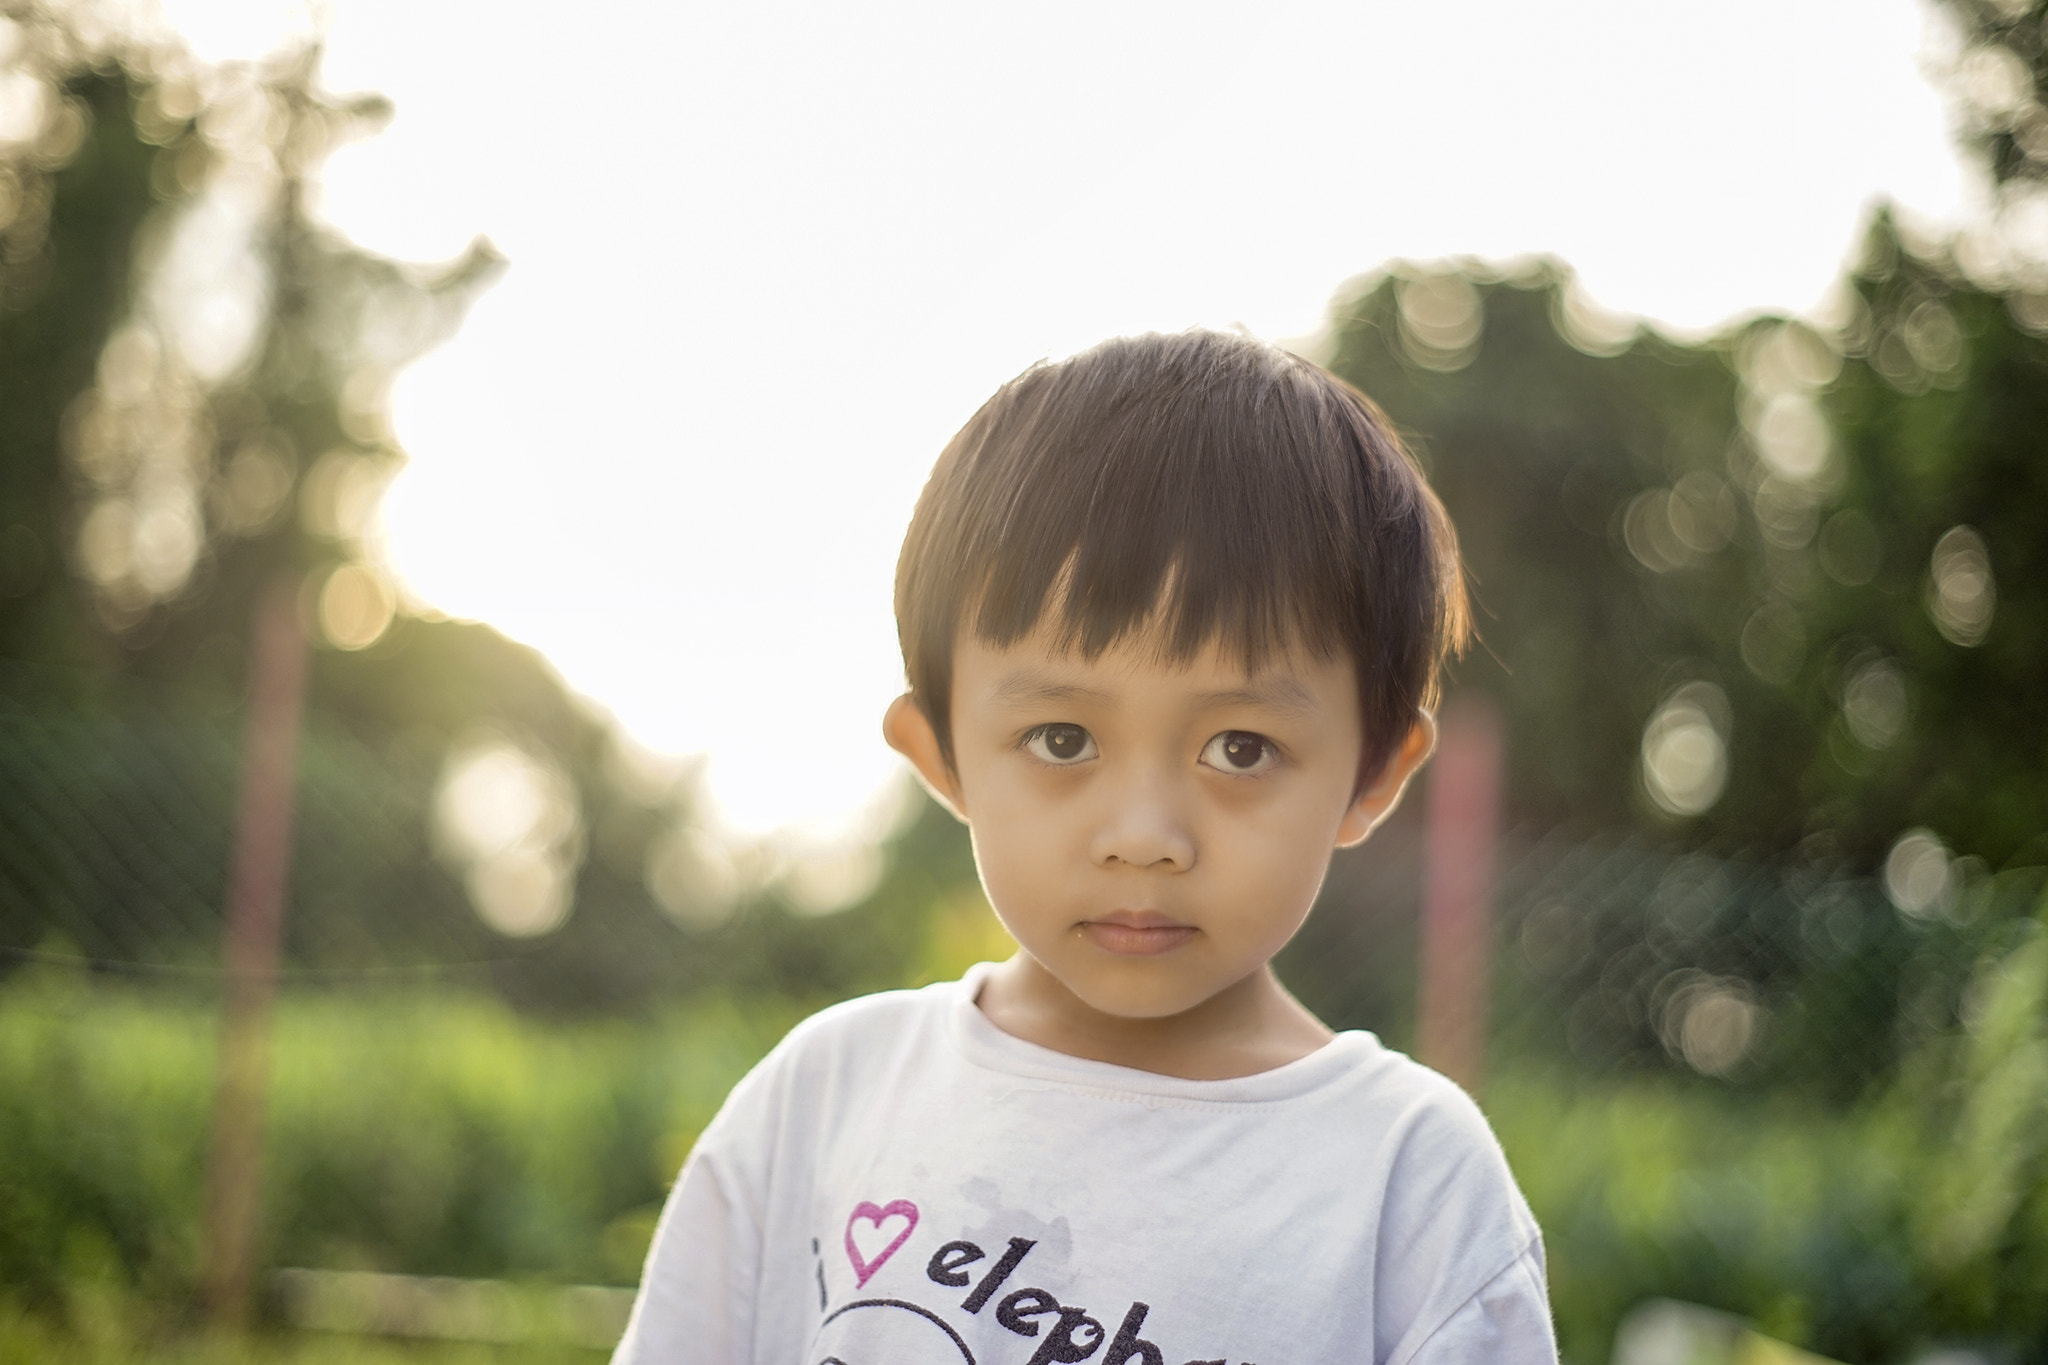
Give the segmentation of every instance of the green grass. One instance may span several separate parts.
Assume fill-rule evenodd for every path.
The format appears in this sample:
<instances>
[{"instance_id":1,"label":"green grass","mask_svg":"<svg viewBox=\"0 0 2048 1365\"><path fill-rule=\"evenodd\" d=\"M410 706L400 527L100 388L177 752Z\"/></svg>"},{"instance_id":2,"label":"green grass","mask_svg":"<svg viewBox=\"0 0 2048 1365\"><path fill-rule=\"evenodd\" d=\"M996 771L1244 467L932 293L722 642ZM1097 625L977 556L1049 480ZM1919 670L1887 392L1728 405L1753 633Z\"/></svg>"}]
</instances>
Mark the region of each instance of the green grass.
<instances>
[{"instance_id":1,"label":"green grass","mask_svg":"<svg viewBox=\"0 0 2048 1365\"><path fill-rule=\"evenodd\" d=\"M607 1353L564 1346L520 1347L487 1344L380 1340L320 1333L268 1330L242 1335L220 1335L189 1327L137 1325L133 1305L101 1304L102 1310L117 1310L121 1324L110 1328L107 1316L82 1322L0 1308L0 1365L602 1365Z\"/></svg>"}]
</instances>

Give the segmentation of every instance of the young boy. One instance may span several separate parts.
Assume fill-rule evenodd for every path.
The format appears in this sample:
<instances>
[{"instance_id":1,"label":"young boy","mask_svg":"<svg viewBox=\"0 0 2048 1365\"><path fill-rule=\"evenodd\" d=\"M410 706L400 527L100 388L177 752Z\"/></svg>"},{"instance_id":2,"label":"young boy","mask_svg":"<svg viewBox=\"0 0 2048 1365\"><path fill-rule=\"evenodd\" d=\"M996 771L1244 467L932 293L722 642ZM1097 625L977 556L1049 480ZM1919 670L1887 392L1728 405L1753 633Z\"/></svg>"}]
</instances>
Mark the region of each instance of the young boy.
<instances>
[{"instance_id":1,"label":"young boy","mask_svg":"<svg viewBox=\"0 0 2048 1365\"><path fill-rule=\"evenodd\" d=\"M693 1150L665 1211L617 1361L845 1365L1291 1365L1554 1361L1539 1233L1478 1110L1454 1085L1358 1031L1335 1035L1282 988L1269 963L1307 916L1334 849L1367 838L1431 750L1437 667L1466 629L1454 539L1440 507L1372 404L1315 366L1244 338L1200 332L1119 340L1027 372L996 393L945 450L919 502L899 562L895 604L911 690L888 709L884 735L970 830L984 889L1020 951L952 983L846 1002L801 1024L736 1090Z\"/></svg>"}]
</instances>

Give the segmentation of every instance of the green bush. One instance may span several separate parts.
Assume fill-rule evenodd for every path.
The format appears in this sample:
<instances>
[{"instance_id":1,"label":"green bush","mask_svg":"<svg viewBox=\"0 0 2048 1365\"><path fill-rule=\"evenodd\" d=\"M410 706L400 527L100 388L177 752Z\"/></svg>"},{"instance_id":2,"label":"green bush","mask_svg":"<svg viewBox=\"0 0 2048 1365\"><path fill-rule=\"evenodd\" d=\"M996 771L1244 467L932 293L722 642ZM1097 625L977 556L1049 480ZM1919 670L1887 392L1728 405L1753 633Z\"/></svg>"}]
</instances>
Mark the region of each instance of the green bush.
<instances>
[{"instance_id":1,"label":"green bush","mask_svg":"<svg viewBox=\"0 0 2048 1365\"><path fill-rule=\"evenodd\" d=\"M1985 954L1965 994L1963 1025L1916 1050L1897 1085L1849 1109L1781 1092L1760 1094L1715 1082L1665 1079L1598 1082L1538 1068L1513 1068L1493 1081L1486 1106L1547 1238L1553 1305L1566 1358L1587 1365L1607 1360L1614 1326L1633 1304L1652 1296L1686 1300L1749 1316L1769 1335L1848 1362L1902 1362L1932 1344L1968 1343L2011 1365L2048 1363L2048 937L2038 917L2015 923L2001 950Z\"/></svg>"},{"instance_id":2,"label":"green bush","mask_svg":"<svg viewBox=\"0 0 2048 1365\"><path fill-rule=\"evenodd\" d=\"M663 1190L732 1082L804 1011L788 1001L700 1002L650 1022L546 1023L518 1016L490 997L394 993L287 996L277 1010L269 1094L261 1253L266 1264L471 1276L530 1276L570 1281L632 1284ZM0 995L0 1287L37 1311L61 1307L89 1284L164 1302L189 1299L199 1274L204 1176L217 1024L207 1002L41 971L12 979Z\"/></svg>"},{"instance_id":3,"label":"green bush","mask_svg":"<svg viewBox=\"0 0 2048 1365\"><path fill-rule=\"evenodd\" d=\"M1900 1362L1931 1342L1979 1342L2016 1365L2048 1359L2048 935L2027 919L1976 967L1960 1026L1918 1049L1896 1086L1855 1107L1677 1077L1594 1078L1524 1061L1497 1065L1485 1103L1546 1235L1561 1344L1577 1365L1606 1361L1618 1319L1648 1296L1681 1298L1748 1316L1769 1334L1847 1362ZM541 1022L482 995L290 994L279 1005L273 1050L261 1252L265 1265L630 1285L668 1180L731 1084L805 1009L791 1000L701 1001L649 1021ZM49 1357L35 1341L70 1341L80 1361L125 1361L123 1344L184 1320L200 1268L200 1216L217 1022L206 1000L46 971L14 977L0 992L0 1360Z\"/></svg>"}]
</instances>

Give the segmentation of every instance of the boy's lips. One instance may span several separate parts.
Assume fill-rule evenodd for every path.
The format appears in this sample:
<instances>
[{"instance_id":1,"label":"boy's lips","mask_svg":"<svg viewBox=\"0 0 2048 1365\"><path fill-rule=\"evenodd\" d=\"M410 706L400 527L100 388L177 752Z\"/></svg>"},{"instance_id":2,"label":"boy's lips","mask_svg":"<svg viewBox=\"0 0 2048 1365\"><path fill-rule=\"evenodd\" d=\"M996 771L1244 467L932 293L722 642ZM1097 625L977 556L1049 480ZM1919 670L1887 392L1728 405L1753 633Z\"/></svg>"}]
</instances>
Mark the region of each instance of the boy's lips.
<instances>
[{"instance_id":1,"label":"boy's lips","mask_svg":"<svg viewBox=\"0 0 2048 1365\"><path fill-rule=\"evenodd\" d=\"M1083 921L1079 926L1086 937L1097 947L1117 955L1134 956L1152 956L1169 951L1181 945L1198 932L1196 927L1182 923L1156 911L1142 910L1119 910Z\"/></svg>"}]
</instances>

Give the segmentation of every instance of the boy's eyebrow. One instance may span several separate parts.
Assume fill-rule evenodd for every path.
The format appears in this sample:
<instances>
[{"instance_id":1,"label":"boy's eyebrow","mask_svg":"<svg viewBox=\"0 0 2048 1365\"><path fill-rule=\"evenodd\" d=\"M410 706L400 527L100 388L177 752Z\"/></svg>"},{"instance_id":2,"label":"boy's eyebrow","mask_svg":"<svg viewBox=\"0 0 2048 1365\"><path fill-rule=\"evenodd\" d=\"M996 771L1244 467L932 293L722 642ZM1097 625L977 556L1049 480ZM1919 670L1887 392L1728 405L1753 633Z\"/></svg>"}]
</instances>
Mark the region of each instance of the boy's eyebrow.
<instances>
[{"instance_id":1,"label":"boy's eyebrow","mask_svg":"<svg viewBox=\"0 0 2048 1365\"><path fill-rule=\"evenodd\" d=\"M1299 680L1287 675L1269 676L1250 681L1246 686L1201 694L1203 704L1214 706L1243 705L1263 707L1295 714L1306 714L1317 710L1314 694Z\"/></svg>"},{"instance_id":2,"label":"boy's eyebrow","mask_svg":"<svg viewBox=\"0 0 2048 1365\"><path fill-rule=\"evenodd\" d=\"M995 689L995 700L1006 703L1108 702L1111 698L1102 691L1070 683L1064 683L1030 670L1020 670L1001 678Z\"/></svg>"},{"instance_id":3,"label":"boy's eyebrow","mask_svg":"<svg viewBox=\"0 0 2048 1365\"><path fill-rule=\"evenodd\" d=\"M1293 714L1305 714L1317 710L1314 694L1296 678L1284 674L1263 676L1240 687L1201 693L1195 700L1205 708L1237 705L1263 707ZM998 702L1039 704L1069 702L1109 703L1114 700L1108 692L1058 680L1030 670L1019 670L1000 679L993 694Z\"/></svg>"}]
</instances>

